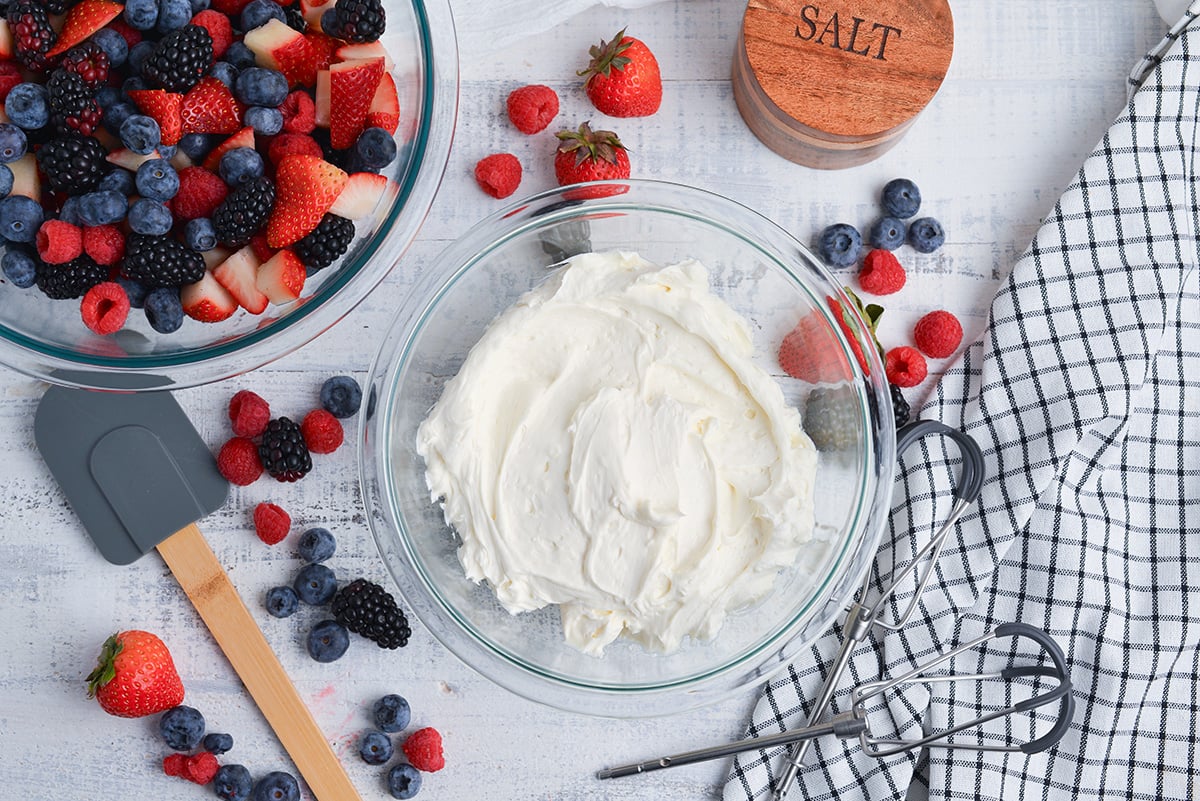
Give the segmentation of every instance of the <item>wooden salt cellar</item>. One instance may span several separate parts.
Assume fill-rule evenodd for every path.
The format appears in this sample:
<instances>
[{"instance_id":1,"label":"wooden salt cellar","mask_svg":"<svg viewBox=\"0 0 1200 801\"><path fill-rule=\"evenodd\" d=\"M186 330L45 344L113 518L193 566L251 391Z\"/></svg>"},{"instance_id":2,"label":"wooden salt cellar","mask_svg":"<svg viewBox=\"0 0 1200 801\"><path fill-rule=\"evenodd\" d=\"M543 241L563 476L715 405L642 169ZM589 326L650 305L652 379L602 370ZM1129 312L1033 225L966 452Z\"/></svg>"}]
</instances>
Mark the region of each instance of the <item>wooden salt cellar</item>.
<instances>
[{"instance_id":1,"label":"wooden salt cellar","mask_svg":"<svg viewBox=\"0 0 1200 801\"><path fill-rule=\"evenodd\" d=\"M896 143L939 89L949 67L953 49L953 21L947 0L749 0L733 64L732 84L737 107L750 128L768 147L791 161L815 168L836 169L859 165L879 157Z\"/></svg>"}]
</instances>

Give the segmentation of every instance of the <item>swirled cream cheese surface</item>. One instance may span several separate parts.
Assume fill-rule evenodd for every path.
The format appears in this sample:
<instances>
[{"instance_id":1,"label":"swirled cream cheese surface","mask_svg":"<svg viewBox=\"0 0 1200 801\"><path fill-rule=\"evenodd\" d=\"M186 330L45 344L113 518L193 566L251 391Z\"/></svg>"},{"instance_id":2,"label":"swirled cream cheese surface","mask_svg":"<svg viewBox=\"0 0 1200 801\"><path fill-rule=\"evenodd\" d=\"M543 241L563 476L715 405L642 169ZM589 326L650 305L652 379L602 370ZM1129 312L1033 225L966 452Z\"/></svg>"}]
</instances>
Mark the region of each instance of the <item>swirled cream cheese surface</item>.
<instances>
[{"instance_id":1,"label":"swirled cream cheese surface","mask_svg":"<svg viewBox=\"0 0 1200 801\"><path fill-rule=\"evenodd\" d=\"M778 570L793 565L813 531L812 494L817 454L775 380L753 362L749 324L709 290L707 269L695 260L660 267L631 252L581 254L493 321L418 430L418 450L425 461L429 488L462 541L457 554L469 579L488 582L501 604L513 614L557 603L568 643L594 655L622 634L655 651L672 652L688 636L703 640L715 635L729 612L759 600L771 590Z\"/></svg>"}]
</instances>

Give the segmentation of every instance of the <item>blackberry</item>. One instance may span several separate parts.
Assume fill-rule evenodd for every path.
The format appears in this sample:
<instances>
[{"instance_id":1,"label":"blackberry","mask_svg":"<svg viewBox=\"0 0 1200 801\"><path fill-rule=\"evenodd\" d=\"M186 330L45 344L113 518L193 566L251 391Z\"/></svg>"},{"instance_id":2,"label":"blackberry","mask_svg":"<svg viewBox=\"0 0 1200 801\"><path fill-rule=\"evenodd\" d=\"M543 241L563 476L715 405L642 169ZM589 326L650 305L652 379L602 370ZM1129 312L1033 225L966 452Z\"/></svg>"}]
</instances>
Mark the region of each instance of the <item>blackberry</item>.
<instances>
[{"instance_id":1,"label":"blackberry","mask_svg":"<svg viewBox=\"0 0 1200 801\"><path fill-rule=\"evenodd\" d=\"M354 237L355 229L353 222L347 219L327 212L314 231L296 242L292 249L306 267L313 272L326 268L345 253Z\"/></svg>"},{"instance_id":2,"label":"blackberry","mask_svg":"<svg viewBox=\"0 0 1200 801\"><path fill-rule=\"evenodd\" d=\"M393 649L405 646L408 642L411 632L406 616L399 608L394 598L380 585L359 578L342 588L333 599L331 610L336 621L352 631L372 640L381 648Z\"/></svg>"},{"instance_id":3,"label":"blackberry","mask_svg":"<svg viewBox=\"0 0 1200 801\"><path fill-rule=\"evenodd\" d=\"M211 67L213 60L213 42L207 30L200 26L189 24L164 36L142 65L142 76L151 84L175 93L185 93L196 85Z\"/></svg>"},{"instance_id":4,"label":"blackberry","mask_svg":"<svg viewBox=\"0 0 1200 801\"><path fill-rule=\"evenodd\" d=\"M109 273L108 267L98 264L86 255L82 255L71 261L57 265L46 264L39 259L35 265L36 285L48 297L54 299L68 299L80 297L90 288L107 280Z\"/></svg>"},{"instance_id":5,"label":"blackberry","mask_svg":"<svg viewBox=\"0 0 1200 801\"><path fill-rule=\"evenodd\" d=\"M131 233L126 241L126 251L121 264L121 273L127 277L149 287L178 287L201 280L204 276L206 267L202 255L188 248L181 242L167 236L154 236Z\"/></svg>"},{"instance_id":6,"label":"blackberry","mask_svg":"<svg viewBox=\"0 0 1200 801\"><path fill-rule=\"evenodd\" d=\"M259 448L260 459L267 472L279 481L291 482L300 479L312 469L311 457L299 425L286 417L280 417L269 422L261 437Z\"/></svg>"},{"instance_id":7,"label":"blackberry","mask_svg":"<svg viewBox=\"0 0 1200 801\"><path fill-rule=\"evenodd\" d=\"M45 0L46 9L49 14L55 15L59 15L63 14L73 6L77 4L78 0Z\"/></svg>"},{"instance_id":8,"label":"blackberry","mask_svg":"<svg viewBox=\"0 0 1200 801\"><path fill-rule=\"evenodd\" d=\"M907 423L910 418L910 407L907 401L904 397L901 387L895 384L889 384L896 428L898 429Z\"/></svg>"},{"instance_id":9,"label":"blackberry","mask_svg":"<svg viewBox=\"0 0 1200 801\"><path fill-rule=\"evenodd\" d=\"M335 37L354 42L376 42L386 29L386 15L381 0L337 0L335 8L335 30L326 32Z\"/></svg>"},{"instance_id":10,"label":"blackberry","mask_svg":"<svg viewBox=\"0 0 1200 801\"><path fill-rule=\"evenodd\" d=\"M71 133L51 140L42 145L36 155L40 168L53 190L69 195L81 195L94 191L110 166L106 159L107 151L101 143L93 137Z\"/></svg>"},{"instance_id":11,"label":"blackberry","mask_svg":"<svg viewBox=\"0 0 1200 801\"><path fill-rule=\"evenodd\" d=\"M247 244L251 239L266 223L275 205L276 196L274 184L267 177L260 177L242 185L227 196L214 212L211 219L219 240L230 248L239 248Z\"/></svg>"},{"instance_id":12,"label":"blackberry","mask_svg":"<svg viewBox=\"0 0 1200 801\"><path fill-rule=\"evenodd\" d=\"M59 68L66 71L77 75L83 79L86 86L94 92L100 89L108 79L110 68L110 61L106 52L94 41L88 40L68 50L60 62Z\"/></svg>"},{"instance_id":13,"label":"blackberry","mask_svg":"<svg viewBox=\"0 0 1200 801\"><path fill-rule=\"evenodd\" d=\"M808 398L803 417L803 427L817 449L822 452L848 450L856 445L857 433L856 397L852 387L844 384L834 387L820 387L812 391Z\"/></svg>"},{"instance_id":14,"label":"blackberry","mask_svg":"<svg viewBox=\"0 0 1200 801\"><path fill-rule=\"evenodd\" d=\"M13 39L16 58L29 69L40 72L46 70L54 60L46 56L47 52L52 49L57 40L57 34L51 26L44 3L26 0L9 5L7 19Z\"/></svg>"},{"instance_id":15,"label":"blackberry","mask_svg":"<svg viewBox=\"0 0 1200 801\"><path fill-rule=\"evenodd\" d=\"M79 74L60 68L53 72L47 84L48 97L51 114L51 125L60 133L67 133L73 130L85 135L90 135L101 122L102 112L94 97L95 92L87 86L86 80Z\"/></svg>"},{"instance_id":16,"label":"blackberry","mask_svg":"<svg viewBox=\"0 0 1200 801\"><path fill-rule=\"evenodd\" d=\"M301 33L305 33L308 28L308 24L300 8L296 4L283 9L286 23L291 28Z\"/></svg>"}]
</instances>

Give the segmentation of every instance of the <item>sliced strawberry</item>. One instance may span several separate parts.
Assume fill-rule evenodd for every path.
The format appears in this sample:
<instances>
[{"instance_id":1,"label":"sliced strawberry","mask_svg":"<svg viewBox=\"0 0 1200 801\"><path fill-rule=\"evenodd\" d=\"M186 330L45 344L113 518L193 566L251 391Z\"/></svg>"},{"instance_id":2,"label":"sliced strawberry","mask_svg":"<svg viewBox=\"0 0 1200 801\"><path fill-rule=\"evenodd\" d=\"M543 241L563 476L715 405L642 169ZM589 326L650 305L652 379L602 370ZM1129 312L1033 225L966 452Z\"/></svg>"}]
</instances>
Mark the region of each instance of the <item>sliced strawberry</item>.
<instances>
[{"instance_id":1,"label":"sliced strawberry","mask_svg":"<svg viewBox=\"0 0 1200 801\"><path fill-rule=\"evenodd\" d=\"M256 61L262 66L272 67L282 72L292 86L299 85L313 86L317 70L317 62L320 56L305 36L279 20L272 18L266 24L247 32L244 38L245 45L256 54Z\"/></svg>"},{"instance_id":2,"label":"sliced strawberry","mask_svg":"<svg viewBox=\"0 0 1200 801\"><path fill-rule=\"evenodd\" d=\"M851 350L864 374L870 375L869 369L862 346L861 333L856 325L838 300L831 296L827 296L827 303L844 335Z\"/></svg>"},{"instance_id":3,"label":"sliced strawberry","mask_svg":"<svg viewBox=\"0 0 1200 801\"><path fill-rule=\"evenodd\" d=\"M111 152L107 155L106 160L111 163L131 171L135 173L141 165L147 161L160 158L160 155L154 150L150 154L144 155L136 153L126 148L121 148Z\"/></svg>"},{"instance_id":4,"label":"sliced strawberry","mask_svg":"<svg viewBox=\"0 0 1200 801\"><path fill-rule=\"evenodd\" d=\"M320 18L325 11L329 8L333 0L300 0L300 9L305 19L311 28L315 29L319 29L320 25Z\"/></svg>"},{"instance_id":5,"label":"sliced strawberry","mask_svg":"<svg viewBox=\"0 0 1200 801\"><path fill-rule=\"evenodd\" d=\"M333 65L330 70L330 124L331 146L338 150L350 148L363 130L367 113L384 74L384 62L382 58L374 58L348 61Z\"/></svg>"},{"instance_id":6,"label":"sliced strawberry","mask_svg":"<svg viewBox=\"0 0 1200 801\"><path fill-rule=\"evenodd\" d=\"M154 90L130 90L128 94L141 111L159 124L162 144L169 146L177 144L182 135L181 112L184 96L160 89Z\"/></svg>"},{"instance_id":7,"label":"sliced strawberry","mask_svg":"<svg viewBox=\"0 0 1200 801\"><path fill-rule=\"evenodd\" d=\"M343 44L335 51L334 63L360 59L383 58L385 63L385 71L389 72L396 68L387 50L381 42L376 42Z\"/></svg>"},{"instance_id":8,"label":"sliced strawberry","mask_svg":"<svg viewBox=\"0 0 1200 801\"><path fill-rule=\"evenodd\" d=\"M214 270L233 254L228 249L218 246L202 253L201 255L205 263L207 269Z\"/></svg>"},{"instance_id":9,"label":"sliced strawberry","mask_svg":"<svg viewBox=\"0 0 1200 801\"><path fill-rule=\"evenodd\" d=\"M300 259L290 250L285 249L280 251L258 268L256 282L257 289L264 294L274 304L284 304L296 300L300 295L306 279L306 271Z\"/></svg>"},{"instance_id":10,"label":"sliced strawberry","mask_svg":"<svg viewBox=\"0 0 1200 801\"><path fill-rule=\"evenodd\" d=\"M270 247L267 243L265 232L259 231L251 240L250 247L252 247L259 261L264 262L269 261L279 250Z\"/></svg>"},{"instance_id":11,"label":"sliced strawberry","mask_svg":"<svg viewBox=\"0 0 1200 801\"><path fill-rule=\"evenodd\" d=\"M214 278L212 273L207 271L200 281L182 287L180 296L184 312L190 317L201 322L215 323L230 318L238 308L238 301Z\"/></svg>"},{"instance_id":12,"label":"sliced strawberry","mask_svg":"<svg viewBox=\"0 0 1200 801\"><path fill-rule=\"evenodd\" d=\"M41 180L38 170L36 159L33 153L28 153L20 159L7 165L13 174L13 186L10 195L18 195L30 198L40 202L42 198L41 187Z\"/></svg>"},{"instance_id":13,"label":"sliced strawberry","mask_svg":"<svg viewBox=\"0 0 1200 801\"><path fill-rule=\"evenodd\" d=\"M47 54L48 58L59 55L89 38L121 14L124 9L123 5L109 0L85 0L68 11L56 44Z\"/></svg>"},{"instance_id":14,"label":"sliced strawberry","mask_svg":"<svg viewBox=\"0 0 1200 801\"><path fill-rule=\"evenodd\" d=\"M330 70L320 70L316 75L314 99L315 105L315 121L317 126L323 128L330 128Z\"/></svg>"},{"instance_id":15,"label":"sliced strawberry","mask_svg":"<svg viewBox=\"0 0 1200 801\"><path fill-rule=\"evenodd\" d=\"M339 40L315 30L311 30L304 35L313 49L315 70L328 70L336 60L334 53L344 44ZM321 11L326 10L322 7Z\"/></svg>"},{"instance_id":16,"label":"sliced strawberry","mask_svg":"<svg viewBox=\"0 0 1200 801\"><path fill-rule=\"evenodd\" d=\"M14 58L14 44L11 30L6 19L0 18L0 59L9 60Z\"/></svg>"},{"instance_id":17,"label":"sliced strawberry","mask_svg":"<svg viewBox=\"0 0 1200 801\"><path fill-rule=\"evenodd\" d=\"M382 78L370 105L365 122L363 127L380 127L394 135L399 127L400 112L397 89L392 75L385 72Z\"/></svg>"},{"instance_id":18,"label":"sliced strawberry","mask_svg":"<svg viewBox=\"0 0 1200 801\"><path fill-rule=\"evenodd\" d=\"M268 304L268 297L256 287L257 272L260 262L252 247L247 246L237 251L222 262L212 272L213 277L236 298L238 304L251 313L260 314Z\"/></svg>"},{"instance_id":19,"label":"sliced strawberry","mask_svg":"<svg viewBox=\"0 0 1200 801\"><path fill-rule=\"evenodd\" d=\"M344 188L331 208L330 213L355 221L371 216L385 195L395 194L395 185L383 175L362 172L350 175Z\"/></svg>"},{"instance_id":20,"label":"sliced strawberry","mask_svg":"<svg viewBox=\"0 0 1200 801\"><path fill-rule=\"evenodd\" d=\"M255 133L253 127L244 127L212 151L205 159L202 166L213 172L217 172L221 160L225 153L231 150L242 147L255 148Z\"/></svg>"},{"instance_id":21,"label":"sliced strawberry","mask_svg":"<svg viewBox=\"0 0 1200 801\"><path fill-rule=\"evenodd\" d=\"M267 240L270 247L286 247L312 232L343 190L348 180L347 173L322 159L307 155L286 155L276 167L276 204L267 224Z\"/></svg>"},{"instance_id":22,"label":"sliced strawberry","mask_svg":"<svg viewBox=\"0 0 1200 801\"><path fill-rule=\"evenodd\" d=\"M232 134L239 131L241 127L242 108L227 86L215 77L206 77L193 87L183 99L181 113L183 133Z\"/></svg>"}]
</instances>

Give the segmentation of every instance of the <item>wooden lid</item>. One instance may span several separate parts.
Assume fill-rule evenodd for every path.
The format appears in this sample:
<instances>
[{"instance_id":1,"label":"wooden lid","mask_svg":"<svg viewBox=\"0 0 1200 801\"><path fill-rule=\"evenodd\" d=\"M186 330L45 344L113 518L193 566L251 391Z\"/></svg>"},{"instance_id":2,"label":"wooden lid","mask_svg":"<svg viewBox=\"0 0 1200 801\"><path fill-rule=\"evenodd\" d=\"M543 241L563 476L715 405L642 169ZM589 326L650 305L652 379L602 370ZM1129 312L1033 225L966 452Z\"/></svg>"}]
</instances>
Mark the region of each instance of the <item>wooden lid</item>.
<instances>
[{"instance_id":1,"label":"wooden lid","mask_svg":"<svg viewBox=\"0 0 1200 801\"><path fill-rule=\"evenodd\" d=\"M935 94L948 71L953 49L953 23L948 0L749 0L733 70L733 87L738 105L749 126L765 143L793 160L811 164L813 150L830 150L832 161L811 166L837 167L868 160L890 147Z\"/></svg>"}]
</instances>

